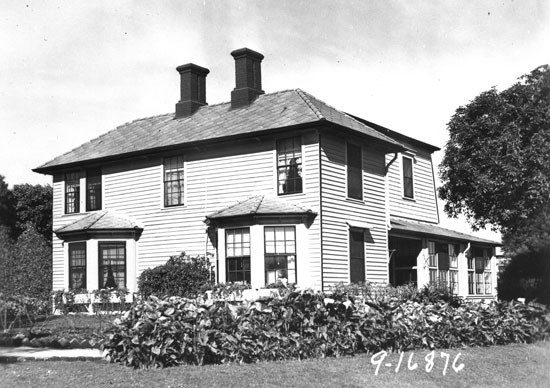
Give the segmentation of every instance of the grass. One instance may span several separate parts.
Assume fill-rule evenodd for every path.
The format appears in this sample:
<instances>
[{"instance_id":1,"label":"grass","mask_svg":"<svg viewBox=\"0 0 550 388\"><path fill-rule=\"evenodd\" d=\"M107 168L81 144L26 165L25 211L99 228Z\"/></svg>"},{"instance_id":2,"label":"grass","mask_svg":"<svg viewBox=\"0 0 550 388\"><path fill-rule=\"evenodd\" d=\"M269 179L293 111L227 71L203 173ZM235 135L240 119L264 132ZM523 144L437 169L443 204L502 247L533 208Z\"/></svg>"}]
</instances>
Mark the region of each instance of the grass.
<instances>
[{"instance_id":1,"label":"grass","mask_svg":"<svg viewBox=\"0 0 550 388\"><path fill-rule=\"evenodd\" d=\"M377 376L369 354L348 358L291 361L240 365L183 366L174 368L147 370L133 370L120 365L95 362L52 362L34 361L0 365L3 386L32 387L62 386L97 387L159 386L166 387L249 387L253 386L272 387L290 386L295 387L445 387L520 387L548 387L550 379L550 342L540 342L529 345L517 344L484 348L452 349L443 351L450 354L450 363L445 375L443 375L445 360L440 357L440 351L435 351L434 366L430 373L425 371L426 364L425 357L430 353L425 350L405 353L400 369L396 374L395 369L399 358L399 354L390 354L383 362ZM451 367L452 361L460 353L457 364L464 363L464 368L457 373ZM416 370L408 370L407 361L410 354L418 365ZM386 367L385 363L392 363L392 367Z\"/></svg>"}]
</instances>

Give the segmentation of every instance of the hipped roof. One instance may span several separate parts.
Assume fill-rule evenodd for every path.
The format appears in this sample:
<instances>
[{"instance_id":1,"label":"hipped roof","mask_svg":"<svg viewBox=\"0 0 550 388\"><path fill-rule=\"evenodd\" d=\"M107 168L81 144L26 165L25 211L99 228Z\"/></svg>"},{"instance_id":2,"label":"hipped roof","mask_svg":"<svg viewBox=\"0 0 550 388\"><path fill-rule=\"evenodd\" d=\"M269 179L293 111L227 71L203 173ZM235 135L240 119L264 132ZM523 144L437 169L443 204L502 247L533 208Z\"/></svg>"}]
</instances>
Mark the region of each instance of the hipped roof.
<instances>
[{"instance_id":1,"label":"hipped roof","mask_svg":"<svg viewBox=\"0 0 550 388\"><path fill-rule=\"evenodd\" d=\"M141 119L122 125L34 169L35 172L50 174L61 169L87 163L107 160L159 151L169 148L224 140L232 138L264 134L271 130L297 127L322 123L350 130L358 134L364 135L383 143L392 153L406 150L399 142L385 135L347 114L332 107L300 89L296 89L261 95L249 105L233 109L230 102L202 107L190 116L176 119L172 113Z\"/></svg>"},{"instance_id":2,"label":"hipped roof","mask_svg":"<svg viewBox=\"0 0 550 388\"><path fill-rule=\"evenodd\" d=\"M207 216L207 220L212 220L224 218L229 218L250 215L292 215L315 214L310 210L298 205L287 202L277 198L271 198L264 195L257 195L240 202L233 204L211 214Z\"/></svg>"}]
</instances>

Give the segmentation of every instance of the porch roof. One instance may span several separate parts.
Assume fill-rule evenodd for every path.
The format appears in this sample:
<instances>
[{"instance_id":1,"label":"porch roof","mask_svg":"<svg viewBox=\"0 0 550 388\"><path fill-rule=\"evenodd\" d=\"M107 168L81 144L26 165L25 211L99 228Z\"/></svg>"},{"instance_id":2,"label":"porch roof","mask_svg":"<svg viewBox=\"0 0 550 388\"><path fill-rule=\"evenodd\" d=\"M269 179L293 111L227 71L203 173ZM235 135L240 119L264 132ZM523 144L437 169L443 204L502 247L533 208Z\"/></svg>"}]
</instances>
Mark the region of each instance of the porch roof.
<instances>
[{"instance_id":1,"label":"porch roof","mask_svg":"<svg viewBox=\"0 0 550 388\"><path fill-rule=\"evenodd\" d=\"M397 231L409 234L424 235L436 237L441 237L468 242L478 243L487 245L498 246L503 245L499 242L482 238L453 230L444 228L434 224L423 223L414 221L392 218L391 221L391 231Z\"/></svg>"}]
</instances>

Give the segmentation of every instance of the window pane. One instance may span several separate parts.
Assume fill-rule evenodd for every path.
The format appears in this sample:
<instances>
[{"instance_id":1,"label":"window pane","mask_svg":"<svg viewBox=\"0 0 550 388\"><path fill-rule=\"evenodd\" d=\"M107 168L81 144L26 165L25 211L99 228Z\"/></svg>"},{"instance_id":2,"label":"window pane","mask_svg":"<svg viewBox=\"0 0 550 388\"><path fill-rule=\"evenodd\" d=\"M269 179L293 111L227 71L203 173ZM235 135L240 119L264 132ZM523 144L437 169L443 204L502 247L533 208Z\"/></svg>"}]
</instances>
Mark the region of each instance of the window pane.
<instances>
[{"instance_id":1,"label":"window pane","mask_svg":"<svg viewBox=\"0 0 550 388\"><path fill-rule=\"evenodd\" d=\"M76 173L69 173L65 174L65 213L78 213L80 205L80 181L79 174L75 172Z\"/></svg>"},{"instance_id":2,"label":"window pane","mask_svg":"<svg viewBox=\"0 0 550 388\"><path fill-rule=\"evenodd\" d=\"M95 169L93 170L87 171L86 184L86 211L100 210L102 207L102 184L101 169Z\"/></svg>"},{"instance_id":3,"label":"window pane","mask_svg":"<svg viewBox=\"0 0 550 388\"><path fill-rule=\"evenodd\" d=\"M124 242L114 242L112 243L99 243L99 288L126 288L126 246Z\"/></svg>"},{"instance_id":4,"label":"window pane","mask_svg":"<svg viewBox=\"0 0 550 388\"><path fill-rule=\"evenodd\" d=\"M301 137L292 137L294 138L281 139L277 141L277 165L278 187L278 194L283 194L302 193L302 165L301 142Z\"/></svg>"},{"instance_id":5,"label":"window pane","mask_svg":"<svg viewBox=\"0 0 550 388\"><path fill-rule=\"evenodd\" d=\"M362 147L347 143L347 174L348 196L350 198L359 199L363 199L363 190L362 167L362 155L361 148Z\"/></svg>"},{"instance_id":6,"label":"window pane","mask_svg":"<svg viewBox=\"0 0 550 388\"><path fill-rule=\"evenodd\" d=\"M349 234L350 256L350 282L354 283L361 282L365 282L365 262L364 239L364 233L363 229L350 229Z\"/></svg>"},{"instance_id":7,"label":"window pane","mask_svg":"<svg viewBox=\"0 0 550 388\"><path fill-rule=\"evenodd\" d=\"M80 289L86 289L87 286L86 281L86 243L70 243L69 246L69 287L71 290Z\"/></svg>"},{"instance_id":8,"label":"window pane","mask_svg":"<svg viewBox=\"0 0 550 388\"><path fill-rule=\"evenodd\" d=\"M296 258L295 253L296 249L295 244L295 226L280 226L276 227L264 227L266 284L275 282L283 277L292 283L296 283Z\"/></svg>"},{"instance_id":9,"label":"window pane","mask_svg":"<svg viewBox=\"0 0 550 388\"><path fill-rule=\"evenodd\" d=\"M408 198L414 198L413 176L412 159L407 157L402 157L403 165L403 195Z\"/></svg>"},{"instance_id":10,"label":"window pane","mask_svg":"<svg viewBox=\"0 0 550 388\"><path fill-rule=\"evenodd\" d=\"M250 243L249 228L240 228L236 229L230 229L226 230L226 280L229 282L250 282Z\"/></svg>"},{"instance_id":11,"label":"window pane","mask_svg":"<svg viewBox=\"0 0 550 388\"><path fill-rule=\"evenodd\" d=\"M183 205L184 201L184 165L183 156L174 156L176 157L164 158L164 179L165 201L165 206L170 206Z\"/></svg>"}]
</instances>

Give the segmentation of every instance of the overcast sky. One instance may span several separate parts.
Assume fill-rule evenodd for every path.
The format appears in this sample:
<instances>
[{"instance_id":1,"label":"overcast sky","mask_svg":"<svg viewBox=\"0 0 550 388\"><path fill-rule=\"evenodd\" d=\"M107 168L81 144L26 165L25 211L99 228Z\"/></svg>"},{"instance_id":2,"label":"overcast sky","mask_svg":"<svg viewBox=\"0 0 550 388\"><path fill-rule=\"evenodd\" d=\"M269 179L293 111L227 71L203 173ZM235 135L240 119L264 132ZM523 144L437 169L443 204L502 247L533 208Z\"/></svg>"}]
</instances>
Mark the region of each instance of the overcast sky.
<instances>
[{"instance_id":1,"label":"overcast sky","mask_svg":"<svg viewBox=\"0 0 550 388\"><path fill-rule=\"evenodd\" d=\"M51 183L51 177L34 173L30 170L125 122L172 111L179 98L179 76L175 69L178 65L191 62L210 69L207 79L207 101L211 104L229 101L234 84L234 62L229 53L236 48L249 47L265 55L262 65L263 89L268 93L286 89L301 88L334 107L443 148L448 137L446 124L458 106L466 104L481 92L495 86L500 90L509 86L520 76L550 61L550 1L304 1L45 1L2 0L0 4L0 173L10 185L21 183ZM434 154L434 163L439 165L443 151Z\"/></svg>"}]
</instances>

